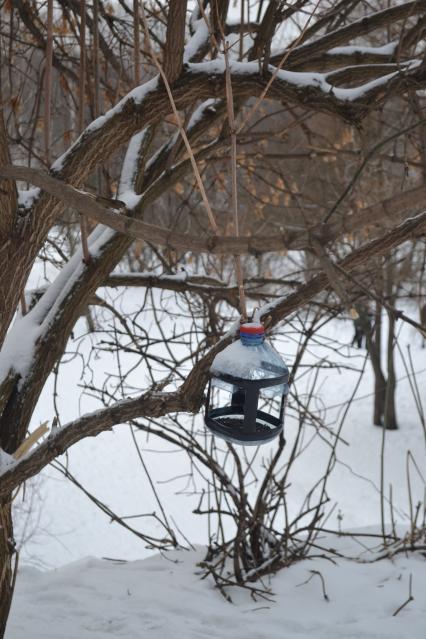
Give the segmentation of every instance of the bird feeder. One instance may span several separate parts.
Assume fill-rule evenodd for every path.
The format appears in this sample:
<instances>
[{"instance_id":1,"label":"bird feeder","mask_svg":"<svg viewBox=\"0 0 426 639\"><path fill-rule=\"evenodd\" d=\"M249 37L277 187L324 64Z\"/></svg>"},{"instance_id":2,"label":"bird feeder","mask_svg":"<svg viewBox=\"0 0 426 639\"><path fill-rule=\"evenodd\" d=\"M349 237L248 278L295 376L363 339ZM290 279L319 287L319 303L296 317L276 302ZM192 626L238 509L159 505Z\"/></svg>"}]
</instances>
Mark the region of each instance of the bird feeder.
<instances>
[{"instance_id":1,"label":"bird feeder","mask_svg":"<svg viewBox=\"0 0 426 639\"><path fill-rule=\"evenodd\" d=\"M289 391L289 370L276 350L264 340L265 334L263 324L256 322L240 325L240 339L229 345L215 357L211 367L205 410L205 422L210 431L216 436L230 442L245 445L259 445L272 440L282 432L285 402Z\"/></svg>"}]
</instances>

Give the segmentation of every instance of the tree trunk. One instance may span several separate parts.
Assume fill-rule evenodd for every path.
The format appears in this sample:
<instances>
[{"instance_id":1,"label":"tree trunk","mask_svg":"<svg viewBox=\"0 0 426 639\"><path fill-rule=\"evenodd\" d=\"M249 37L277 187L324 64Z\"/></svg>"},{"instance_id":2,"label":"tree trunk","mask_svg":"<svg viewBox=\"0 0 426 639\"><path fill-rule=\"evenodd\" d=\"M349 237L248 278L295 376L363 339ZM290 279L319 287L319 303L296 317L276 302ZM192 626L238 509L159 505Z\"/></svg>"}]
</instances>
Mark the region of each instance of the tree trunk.
<instances>
[{"instance_id":1,"label":"tree trunk","mask_svg":"<svg viewBox=\"0 0 426 639\"><path fill-rule=\"evenodd\" d=\"M13 558L15 551L13 536L13 530L11 510L11 502L0 506L0 639L4 637L7 622L10 610L12 600L15 568Z\"/></svg>"},{"instance_id":2,"label":"tree trunk","mask_svg":"<svg viewBox=\"0 0 426 639\"><path fill-rule=\"evenodd\" d=\"M396 381L394 361L395 335L395 318L394 314L388 311L388 327L387 350L387 362L388 376L386 388L386 392L383 428L394 430L398 428L396 416L395 397L396 385ZM397 284L395 281L395 269L393 260L389 257L386 267L386 294L390 305L394 306L396 297Z\"/></svg>"},{"instance_id":3,"label":"tree trunk","mask_svg":"<svg viewBox=\"0 0 426 639\"><path fill-rule=\"evenodd\" d=\"M389 320L387 352L387 361L388 375L386 387L385 401L384 418L383 424L384 428L391 430L396 430L398 427L396 416L395 398L396 386L396 380L394 362L394 336L395 320L394 315L388 312Z\"/></svg>"},{"instance_id":4,"label":"tree trunk","mask_svg":"<svg viewBox=\"0 0 426 639\"><path fill-rule=\"evenodd\" d=\"M376 320L375 325L375 334L373 339L373 331L366 309L357 308L360 318L361 326L366 338L366 344L372 365L374 374L374 424L378 426L382 426L385 405L386 387L387 382L382 370L381 363L381 305L377 303L375 316Z\"/></svg>"},{"instance_id":5,"label":"tree trunk","mask_svg":"<svg viewBox=\"0 0 426 639\"><path fill-rule=\"evenodd\" d=\"M375 374L374 395L374 413L373 417L374 421L374 425L381 426L383 422L383 417L385 408L386 386L386 382L380 366L381 360L382 313L382 305L380 302L376 302L375 313L375 348L377 352L378 364L379 362L378 370L378 374Z\"/></svg>"}]
</instances>

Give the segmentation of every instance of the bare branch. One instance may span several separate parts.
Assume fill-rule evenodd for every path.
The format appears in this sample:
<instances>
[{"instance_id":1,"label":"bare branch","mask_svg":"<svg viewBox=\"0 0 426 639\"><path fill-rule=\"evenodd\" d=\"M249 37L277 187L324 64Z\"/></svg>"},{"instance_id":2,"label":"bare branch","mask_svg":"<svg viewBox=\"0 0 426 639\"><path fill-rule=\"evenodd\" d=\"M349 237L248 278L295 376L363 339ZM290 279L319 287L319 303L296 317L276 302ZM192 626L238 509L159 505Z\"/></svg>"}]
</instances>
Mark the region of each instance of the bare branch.
<instances>
[{"instance_id":1,"label":"bare branch","mask_svg":"<svg viewBox=\"0 0 426 639\"><path fill-rule=\"evenodd\" d=\"M0 176L17 179L27 180L45 190L59 200L97 221L117 231L133 238L142 239L156 245L166 246L173 249L236 255L250 254L257 255L267 252L305 249L311 246L311 237L316 237L323 242L331 242L343 233L350 233L359 231L366 227L382 229L384 224L398 218L403 212L423 205L426 189L426 185L408 191L356 212L330 225L319 224L306 231L289 227L270 236L208 236L204 238L180 233L143 222L135 217L128 216L133 211L127 208L123 202L97 196L78 189L40 170L23 167L8 166L0 168ZM140 203L136 205L135 209L143 205L145 199L141 196Z\"/></svg>"},{"instance_id":2,"label":"bare branch","mask_svg":"<svg viewBox=\"0 0 426 639\"><path fill-rule=\"evenodd\" d=\"M408 18L415 15L422 14L426 11L426 0L412 0L412 1L396 5L362 18L343 27L316 39L309 43L301 45L292 50L287 60L287 68L293 68L300 64L306 63L309 59L312 60L319 54L344 44L360 36L365 35L385 26ZM277 53L270 59L275 64L283 54Z\"/></svg>"},{"instance_id":3,"label":"bare branch","mask_svg":"<svg viewBox=\"0 0 426 639\"><path fill-rule=\"evenodd\" d=\"M0 236L5 241L7 232L10 231L16 210L16 186L8 179L0 184ZM10 163L10 158L9 149L3 117L3 111L0 107L0 171L3 166ZM1 94L0 94L0 105L2 101Z\"/></svg>"},{"instance_id":4,"label":"bare branch","mask_svg":"<svg viewBox=\"0 0 426 639\"><path fill-rule=\"evenodd\" d=\"M196 365L178 391L169 393L150 391L136 399L122 401L110 407L84 416L63 427L60 431L45 440L39 447L20 462L6 470L1 476L0 497L7 497L16 486L37 473L48 463L78 441L89 436L94 436L116 424L142 417L157 417L172 412L182 411L193 412L197 411L202 399L208 371L215 355L234 339L238 325L237 321L234 331L229 331L226 337L213 347ZM338 263L341 268L351 271L363 264L373 256L385 254L405 241L426 233L426 212L408 220L379 238L354 251ZM301 286L298 291L279 301L262 307L260 316L270 315L273 326L312 299L330 284L326 273L320 273L306 284Z\"/></svg>"},{"instance_id":5,"label":"bare branch","mask_svg":"<svg viewBox=\"0 0 426 639\"><path fill-rule=\"evenodd\" d=\"M148 392L138 398L119 402L111 407L88 414L58 429L48 437L32 452L1 474L0 493L0 500L8 497L15 487L36 474L47 464L65 451L74 444L84 438L97 435L101 432L111 429L113 425L126 422L142 416L156 417L175 411L185 410L186 400L179 392L171 393L162 393Z\"/></svg>"}]
</instances>

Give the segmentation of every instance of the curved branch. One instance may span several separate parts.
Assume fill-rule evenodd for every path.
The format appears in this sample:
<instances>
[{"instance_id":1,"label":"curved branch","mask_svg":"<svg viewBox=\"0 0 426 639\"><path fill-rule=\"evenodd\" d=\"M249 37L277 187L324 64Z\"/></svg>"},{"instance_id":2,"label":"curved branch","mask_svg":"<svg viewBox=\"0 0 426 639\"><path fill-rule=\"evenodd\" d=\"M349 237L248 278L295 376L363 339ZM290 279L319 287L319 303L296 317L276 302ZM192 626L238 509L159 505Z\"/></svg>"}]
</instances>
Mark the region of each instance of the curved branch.
<instances>
[{"instance_id":1,"label":"curved branch","mask_svg":"<svg viewBox=\"0 0 426 639\"><path fill-rule=\"evenodd\" d=\"M121 401L110 407L85 415L54 432L41 444L21 461L10 465L1 473L0 498L8 497L13 490L24 481L35 475L57 456L64 453L72 445L85 438L110 429L117 424L144 417L159 417L172 412L197 412L201 403L209 369L216 354L234 339L239 325L238 321L224 338L218 343L196 364L187 378L178 391L170 393L149 391L138 398ZM350 272L375 256L383 255L407 240L426 234L426 212L408 220L388 233L356 250L339 262L338 266ZM292 294L260 309L260 317L270 316L271 325L275 325L286 317L311 300L330 285L326 273L322 272Z\"/></svg>"},{"instance_id":2,"label":"curved branch","mask_svg":"<svg viewBox=\"0 0 426 639\"><path fill-rule=\"evenodd\" d=\"M60 428L53 429L50 434L34 451L29 453L20 461L7 466L0 474L0 499L10 497L11 492L24 481L35 475L48 464L74 444L86 437L95 436L104 431L109 430L116 424L123 423L141 417L159 417L168 413L185 410L185 399L180 392L166 393L150 391L137 398L118 402L112 406L83 416Z\"/></svg>"},{"instance_id":3,"label":"curved branch","mask_svg":"<svg viewBox=\"0 0 426 639\"><path fill-rule=\"evenodd\" d=\"M365 35L385 26L408 18L420 14L424 14L426 10L426 0L413 0L377 12L364 17L358 20L317 38L312 42L295 47L290 53L285 64L287 68L293 68L300 64L304 64L330 49L334 48L347 43L355 38ZM274 55L271 59L271 63L277 63L285 53L284 51Z\"/></svg>"},{"instance_id":4,"label":"curved branch","mask_svg":"<svg viewBox=\"0 0 426 639\"><path fill-rule=\"evenodd\" d=\"M385 234L355 250L345 258L339 261L336 266L348 272L352 271L367 262L375 256L384 255L404 242L426 234L426 211L414 217L409 219ZM269 326L272 327L308 303L329 286L329 280L325 272L321 272L305 284L301 285L297 291L264 306L259 311L259 317L264 318L268 317ZM207 380L208 372L215 355L236 337L240 322L236 322L234 326L221 341L212 348L193 369L180 389L183 394L188 393L189 398L199 397L201 402L202 393ZM198 409L198 404L193 406L194 411Z\"/></svg>"},{"instance_id":5,"label":"curved branch","mask_svg":"<svg viewBox=\"0 0 426 639\"><path fill-rule=\"evenodd\" d=\"M349 272L359 267L375 256L385 255L405 241L425 235L426 231L426 211L414 217L410 218L385 234L367 243L337 263L339 268ZM264 316L270 314L273 323L276 323L305 304L321 291L328 286L328 279L326 274L322 272L297 291L286 298L270 304L260 315Z\"/></svg>"},{"instance_id":6,"label":"curved branch","mask_svg":"<svg viewBox=\"0 0 426 639\"><path fill-rule=\"evenodd\" d=\"M423 204L426 194L426 185L421 186L394 196L388 199L354 213L333 224L318 224L307 230L286 229L268 236L210 236L202 237L179 233L175 231L143 222L135 217L131 217L139 207L145 206L144 196L140 196L139 203L135 204L134 210L127 208L123 202L96 196L78 189L37 169L13 166L0 167L0 176L28 181L45 190L59 200L100 223L130 237L177 250L211 253L221 255L239 255L248 254L259 255L266 252L286 250L302 250L310 247L312 236L324 243L332 242L343 233L352 233L361 230L367 226L383 228L383 224L397 218L404 211L413 209Z\"/></svg>"},{"instance_id":7,"label":"curved branch","mask_svg":"<svg viewBox=\"0 0 426 639\"><path fill-rule=\"evenodd\" d=\"M165 74L169 83L173 84L180 74L182 69L185 35L185 31L187 0L169 0L169 10L167 23L166 40L163 57L163 65Z\"/></svg>"},{"instance_id":8,"label":"curved branch","mask_svg":"<svg viewBox=\"0 0 426 639\"><path fill-rule=\"evenodd\" d=\"M156 77L132 91L112 109L89 125L77 141L51 168L56 175L78 185L94 168L99 161L107 159L121 145L127 142L133 134L149 124L156 123L170 113L170 106L166 91ZM419 62L406 69L389 74L355 89L333 89L324 74L304 74L287 71L279 71L269 90L268 97L283 101L289 101L300 106L332 114L352 123L360 122L372 108L391 96L412 89L419 89L426 86L426 65ZM222 60L214 60L206 63L187 65L173 89L174 100L178 109L184 109L198 100L223 97L225 84L225 68ZM262 94L275 70L272 66L267 73L260 73L257 62L243 63L233 62L231 70L235 98L246 98Z\"/></svg>"}]
</instances>

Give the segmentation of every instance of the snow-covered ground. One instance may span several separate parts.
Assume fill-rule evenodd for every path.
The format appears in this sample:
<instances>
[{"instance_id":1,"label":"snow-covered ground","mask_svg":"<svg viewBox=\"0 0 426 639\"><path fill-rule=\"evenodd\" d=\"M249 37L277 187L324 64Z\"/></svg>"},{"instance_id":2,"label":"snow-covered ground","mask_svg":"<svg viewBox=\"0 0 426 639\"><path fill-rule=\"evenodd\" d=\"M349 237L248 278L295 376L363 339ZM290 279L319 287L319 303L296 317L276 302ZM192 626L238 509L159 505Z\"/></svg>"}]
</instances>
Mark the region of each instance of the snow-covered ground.
<instances>
[{"instance_id":1,"label":"snow-covered ground","mask_svg":"<svg viewBox=\"0 0 426 639\"><path fill-rule=\"evenodd\" d=\"M253 601L246 591L233 593L234 606L227 603L208 580L200 581L195 564L202 556L202 549L169 553L165 557L155 556L138 538L112 522L77 489L51 467L44 472L35 491L30 519L18 514L18 531L28 537L20 553L21 566L7 639L39 638L134 637L164 638L241 637L277 639L283 637L400 639L407 637L422 639L426 636L426 598L422 587L426 574L426 559L420 555L367 563L339 559L336 565L323 557L302 561L266 582L274 594L271 601ZM400 352L397 357L399 431L385 433L372 425L372 377L369 363L345 420L338 449L338 459L328 485L331 514L327 527L351 530L380 524L380 461L383 448L385 495L392 485L393 513L398 523L409 525L409 489L414 506L424 499L426 458L424 433ZM121 516L158 511L158 507L132 441L129 425L120 426L93 439L84 440L70 450L66 462L81 483ZM185 454L140 433L138 437L145 461L169 517L194 545L207 543L207 519L191 514L199 499L187 486L188 461ZM302 444L307 447L294 464L287 494L289 511L297 513L309 488L319 479L329 460L331 438L315 436L307 427ZM309 407L335 431L358 378L355 370L323 368L318 376L315 401ZM349 365L360 370L366 353L349 347L353 331L351 321L335 320L323 328L320 342L310 346L295 384L300 395L307 389L315 371L308 368L322 357L324 365L341 357L328 347L338 344L353 356ZM96 400L88 396L79 401L77 387L84 373L84 346L79 346L80 352L60 368L56 399L63 424L80 413L100 407ZM407 362L410 348L424 410L426 407L426 350L420 348L421 338L412 327L400 324L399 345ZM34 417L34 426L53 417L52 398L53 380L49 381ZM290 366L297 346L293 326L276 344ZM352 556L360 555L360 546L345 538L332 537L323 542ZM285 423L289 451L298 426L290 408ZM96 360L96 375L108 374L115 362L107 355ZM147 534L162 534L160 524L144 519L136 521ZM391 616L408 597L411 574L414 599L395 616ZM320 575L310 571L320 571L330 601L324 599ZM390 520L390 506L385 499L385 520ZM261 449L266 457L273 448L273 444ZM256 462L256 472L262 473L260 457ZM197 422L202 433L202 417Z\"/></svg>"},{"instance_id":2,"label":"snow-covered ground","mask_svg":"<svg viewBox=\"0 0 426 639\"><path fill-rule=\"evenodd\" d=\"M46 568L59 566L89 555L125 559L140 559L151 554L139 539L113 523L76 488L50 467L44 472L37 492L35 532L31 537L32 523L27 530L30 537L21 552L21 561ZM372 425L372 375L369 362L344 424L337 452L338 460L328 485L331 506L336 505L328 525L334 528L339 524L346 529L374 525L380 522L380 462L383 430ZM70 449L67 461L69 468L82 484L121 516L157 512L158 507L132 441L129 425L122 425L95 438L86 439ZM394 514L398 522L408 524L408 489L406 469L408 450L424 477L426 466L425 439L405 369L397 352L399 431L385 433L384 482L386 496L392 483ZM170 517L193 543L205 544L207 539L207 518L191 514L199 500L187 488L188 461L185 454L141 433L138 437L148 471L152 474L159 494ZM326 418L326 423L335 430L355 386L358 375L354 370L321 370L318 378L315 401L310 404L311 411ZM293 466L288 493L289 507L296 512L309 489L317 481L328 462L330 451L329 442L315 436ZM59 377L57 402L63 423L86 411L98 408L100 403L90 397L78 400L80 378L84 371L82 358L76 357L62 367ZM335 320L322 330L321 343L311 345L295 384L301 394L315 373L307 368L310 363L318 364L318 356L334 361L340 357L327 348L327 344L350 344L353 331L351 321ZM411 326L401 324L399 341L403 354L407 360L406 346L410 345L420 391L426 410L426 349L420 348L421 338ZM51 379L34 416L33 426L53 418ZM411 462L410 477L413 503L423 499L425 482ZM276 344L290 366L296 349L294 329ZM297 429L297 423L290 409L287 413L285 428L288 452ZM366 352L348 348L353 357L348 363L355 368L361 368ZM145 519L138 522L150 534L161 534L160 524ZM95 363L99 374L107 373L115 362L102 357ZM310 441L313 429L307 428L302 445ZM262 448L265 457L275 448L273 444ZM389 522L391 512L386 504L385 517ZM198 420L199 430L204 432L201 415ZM261 457L255 465L261 474Z\"/></svg>"},{"instance_id":3,"label":"snow-covered ground","mask_svg":"<svg viewBox=\"0 0 426 639\"><path fill-rule=\"evenodd\" d=\"M318 558L296 564L263 583L274 592L269 600L261 599L253 600L248 592L239 590L231 593L233 604L228 603L209 581L202 581L197 574L196 563L203 558L202 548L196 551L168 553L167 558L158 555L139 561L124 563L88 558L49 572L40 572L33 568L22 568L6 639L106 639L110 637L162 639L279 639L407 639L424 639L426 631L426 597L424 586L426 559L420 555L370 563L357 563L341 559L335 564L329 560ZM349 539L325 538L322 543L353 553L355 549ZM397 612L409 595L410 579L414 600ZM372 554L364 552L363 559L373 558Z\"/></svg>"}]
</instances>

